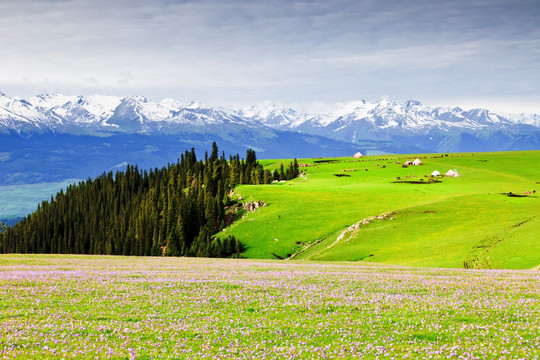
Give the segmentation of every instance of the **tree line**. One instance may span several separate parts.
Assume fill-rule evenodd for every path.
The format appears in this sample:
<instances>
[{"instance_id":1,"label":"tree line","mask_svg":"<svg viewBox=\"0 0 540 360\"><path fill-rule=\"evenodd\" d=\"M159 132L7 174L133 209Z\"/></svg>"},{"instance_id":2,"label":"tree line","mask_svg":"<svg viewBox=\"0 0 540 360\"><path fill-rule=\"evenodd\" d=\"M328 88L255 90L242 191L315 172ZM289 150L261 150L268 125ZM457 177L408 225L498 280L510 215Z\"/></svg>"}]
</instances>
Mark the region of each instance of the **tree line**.
<instances>
[{"instance_id":1,"label":"tree line","mask_svg":"<svg viewBox=\"0 0 540 360\"><path fill-rule=\"evenodd\" d=\"M4 222L0 221L0 233L5 233L3 232L7 231L8 226Z\"/></svg>"},{"instance_id":2,"label":"tree line","mask_svg":"<svg viewBox=\"0 0 540 360\"><path fill-rule=\"evenodd\" d=\"M218 147L214 142L210 156L206 152L204 160L197 160L194 149L181 155L177 162L159 169L141 170L136 166L128 165L125 171L109 172L68 187L38 206L37 210L0 235L0 253L56 253L155 256L237 257L245 250L243 244L233 236L221 239L213 236L225 227L225 211L230 202L229 193L238 184L269 184L276 180L287 180L299 176L298 163L296 159L284 170L283 164L279 171L266 169L257 161L255 150L247 150L245 161L238 154L227 161L224 153L218 156Z\"/></svg>"}]
</instances>

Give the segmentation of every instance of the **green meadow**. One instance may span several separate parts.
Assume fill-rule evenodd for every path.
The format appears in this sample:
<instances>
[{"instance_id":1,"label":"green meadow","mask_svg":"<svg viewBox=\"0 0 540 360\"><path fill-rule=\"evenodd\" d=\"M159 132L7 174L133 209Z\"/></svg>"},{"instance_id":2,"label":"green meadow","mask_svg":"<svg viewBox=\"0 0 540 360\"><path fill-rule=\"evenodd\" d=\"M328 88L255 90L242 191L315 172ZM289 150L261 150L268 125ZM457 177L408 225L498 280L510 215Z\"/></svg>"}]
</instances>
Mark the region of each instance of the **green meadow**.
<instances>
[{"instance_id":1,"label":"green meadow","mask_svg":"<svg viewBox=\"0 0 540 360\"><path fill-rule=\"evenodd\" d=\"M247 245L245 257L273 259L362 261L423 267L531 269L540 265L540 151L515 152L368 156L358 159L351 158L298 159L304 174L295 180L267 185L245 185L237 188L234 197L242 202L264 201L267 206L244 214L242 218L223 231L222 235L233 234ZM437 170L444 175L450 169L457 170L461 177L439 177L435 182L431 177L432 171ZM290 160L267 160L262 163L271 169L278 169L281 164L288 165ZM402 167L404 162L419 157L423 165ZM345 229L365 219L364 223L340 237Z\"/></svg>"},{"instance_id":2,"label":"green meadow","mask_svg":"<svg viewBox=\"0 0 540 360\"><path fill-rule=\"evenodd\" d=\"M212 259L208 258L63 255L0 255L0 359L311 359L386 358L405 359L449 359L538 358L540 346L540 276L538 270L540 233L539 219L540 151L522 152L403 156L392 155L333 159L298 159L304 173L295 180L266 185L239 186L232 197L244 205L257 201L266 204L252 212L241 210L237 221L223 231L223 235L233 234L246 244L245 259ZM432 179L430 175L435 169L444 174L449 169L456 169L461 177ZM403 161L421 158L423 165L402 167ZM264 161L271 170L291 160Z\"/></svg>"},{"instance_id":3,"label":"green meadow","mask_svg":"<svg viewBox=\"0 0 540 360\"><path fill-rule=\"evenodd\" d=\"M12 255L0 255L0 359L377 359L536 359L540 354L540 313L539 272L530 270L479 270L416 268L390 265L335 262L289 262L274 260L58 255Z\"/></svg>"}]
</instances>

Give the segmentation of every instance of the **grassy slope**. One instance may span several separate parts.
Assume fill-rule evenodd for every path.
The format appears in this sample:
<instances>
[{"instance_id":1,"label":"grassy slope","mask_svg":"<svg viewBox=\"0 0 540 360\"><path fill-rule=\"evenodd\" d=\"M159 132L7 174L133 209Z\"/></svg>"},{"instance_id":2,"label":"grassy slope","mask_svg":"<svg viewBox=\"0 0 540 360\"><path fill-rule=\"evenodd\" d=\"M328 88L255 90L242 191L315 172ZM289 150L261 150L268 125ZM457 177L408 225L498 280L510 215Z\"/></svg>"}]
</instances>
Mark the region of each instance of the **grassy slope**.
<instances>
[{"instance_id":1,"label":"grassy slope","mask_svg":"<svg viewBox=\"0 0 540 360\"><path fill-rule=\"evenodd\" d=\"M505 192L522 193L527 190L540 189L540 151L524 152L453 154L442 158L437 155L420 155L424 165L405 168L396 163L415 157L391 155L367 157L357 161L351 158L338 159L339 163L327 164L307 168L307 178L268 186L241 186L236 193L246 199L265 200L269 206L247 216L226 230L225 234L233 233L249 246L245 256L255 258L274 258L274 253L284 258L301 247L296 243L321 242L298 255L297 259L368 261L432 267L463 267L465 262L475 267L518 268L532 268L540 263L540 201L539 197L512 198L500 194ZM443 174L450 168L458 170L462 178L444 178L442 183L424 185L395 183L396 177L410 176L417 180L437 169ZM393 220L375 221L335 244L338 235L346 228L364 218L388 211L398 211ZM268 167L279 167L280 161L268 161ZM299 163L313 163L315 159L301 159ZM335 177L336 173L348 174L352 177ZM354 169L358 171L344 173L342 169Z\"/></svg>"}]
</instances>

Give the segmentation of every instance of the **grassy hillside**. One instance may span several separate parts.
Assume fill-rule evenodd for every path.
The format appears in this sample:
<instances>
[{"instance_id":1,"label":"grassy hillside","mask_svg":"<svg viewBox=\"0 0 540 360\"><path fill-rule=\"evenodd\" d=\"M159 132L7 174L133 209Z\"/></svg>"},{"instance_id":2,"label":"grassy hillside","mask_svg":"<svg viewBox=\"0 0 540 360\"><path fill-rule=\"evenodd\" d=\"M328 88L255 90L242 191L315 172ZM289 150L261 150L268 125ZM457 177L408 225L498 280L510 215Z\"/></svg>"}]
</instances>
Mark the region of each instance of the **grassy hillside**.
<instances>
[{"instance_id":1,"label":"grassy hillside","mask_svg":"<svg viewBox=\"0 0 540 360\"><path fill-rule=\"evenodd\" d=\"M320 260L338 260L376 262L433 267L512 268L531 268L540 264L540 200L534 190L540 190L540 151L518 152L416 155L405 156L397 155L370 156L359 159L347 158L325 159L299 159L299 163L313 165L305 168L306 176L288 182L262 186L240 186L234 196L242 198L244 203L252 200L265 201L267 206L250 213L224 231L223 235L234 234L248 246L245 256L253 258L286 258ZM340 234L350 226L364 219L379 215L392 211L385 219L369 221L339 239ZM430 174L435 170L445 173L450 169L456 169L462 177L454 178L442 177L439 182L429 182ZM423 165L402 167L403 161L422 159ZM265 165L271 168L278 168L282 161L267 161ZM507 193L523 195L528 191L532 192L531 196L513 197ZM291 160L282 160L285 165Z\"/></svg>"}]
</instances>

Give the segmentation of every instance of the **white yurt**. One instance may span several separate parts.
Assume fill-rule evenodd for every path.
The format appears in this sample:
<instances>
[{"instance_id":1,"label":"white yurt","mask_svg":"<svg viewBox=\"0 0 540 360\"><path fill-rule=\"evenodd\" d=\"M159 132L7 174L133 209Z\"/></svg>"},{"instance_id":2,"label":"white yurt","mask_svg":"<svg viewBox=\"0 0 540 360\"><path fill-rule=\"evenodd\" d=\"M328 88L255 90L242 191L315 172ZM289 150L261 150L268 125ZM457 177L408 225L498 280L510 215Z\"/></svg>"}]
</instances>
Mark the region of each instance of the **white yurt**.
<instances>
[{"instance_id":1,"label":"white yurt","mask_svg":"<svg viewBox=\"0 0 540 360\"><path fill-rule=\"evenodd\" d=\"M421 160L417 158L418 159L416 159L411 163L416 166L422 165L422 164Z\"/></svg>"},{"instance_id":2,"label":"white yurt","mask_svg":"<svg viewBox=\"0 0 540 360\"><path fill-rule=\"evenodd\" d=\"M460 176L458 172L456 171L458 170L453 170L451 169L446 172L445 176L450 177L458 177Z\"/></svg>"},{"instance_id":3,"label":"white yurt","mask_svg":"<svg viewBox=\"0 0 540 360\"><path fill-rule=\"evenodd\" d=\"M432 172L431 175L432 177L436 177L441 176L441 173L437 170L436 170Z\"/></svg>"},{"instance_id":4,"label":"white yurt","mask_svg":"<svg viewBox=\"0 0 540 360\"><path fill-rule=\"evenodd\" d=\"M352 156L355 158L360 158L364 156L359 152L356 153Z\"/></svg>"}]
</instances>

